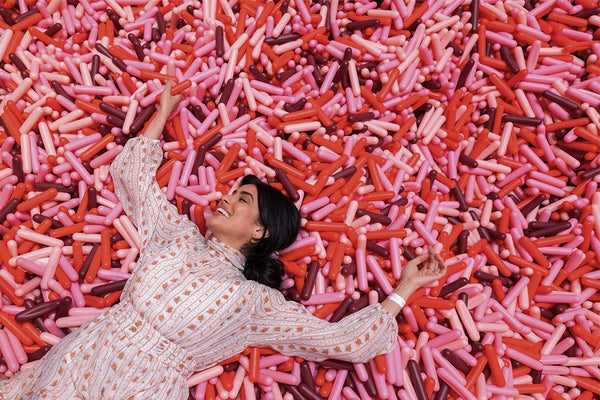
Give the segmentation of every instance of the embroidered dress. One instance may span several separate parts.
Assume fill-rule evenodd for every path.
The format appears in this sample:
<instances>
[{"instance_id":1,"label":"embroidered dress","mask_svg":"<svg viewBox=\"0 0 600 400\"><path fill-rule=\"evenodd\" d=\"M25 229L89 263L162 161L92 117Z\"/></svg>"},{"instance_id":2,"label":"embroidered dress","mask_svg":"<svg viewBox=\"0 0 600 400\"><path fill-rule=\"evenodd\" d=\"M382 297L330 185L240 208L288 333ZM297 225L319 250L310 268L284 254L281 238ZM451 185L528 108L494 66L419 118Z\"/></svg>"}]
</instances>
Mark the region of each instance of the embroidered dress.
<instances>
[{"instance_id":1,"label":"embroidered dress","mask_svg":"<svg viewBox=\"0 0 600 400\"><path fill-rule=\"evenodd\" d=\"M270 347L286 355L317 361L329 358L358 362L365 361L378 354L391 351L396 339L397 325L393 316L376 303L348 316L336 323L329 323L313 316L300 304L286 301L280 292L244 278L243 273L244 257L240 252L215 239L206 240L192 222L178 214L176 207L169 203L156 181L155 174L162 159L162 151L157 141L141 137L129 141L110 168L116 191L126 213L139 230L141 251L137 266L123 291L120 303L65 337L32 367L0 383L0 397L7 400L76 399L94 400L99 399L188 399L188 389L186 380L193 372L208 368L242 351L248 346Z\"/></svg>"}]
</instances>

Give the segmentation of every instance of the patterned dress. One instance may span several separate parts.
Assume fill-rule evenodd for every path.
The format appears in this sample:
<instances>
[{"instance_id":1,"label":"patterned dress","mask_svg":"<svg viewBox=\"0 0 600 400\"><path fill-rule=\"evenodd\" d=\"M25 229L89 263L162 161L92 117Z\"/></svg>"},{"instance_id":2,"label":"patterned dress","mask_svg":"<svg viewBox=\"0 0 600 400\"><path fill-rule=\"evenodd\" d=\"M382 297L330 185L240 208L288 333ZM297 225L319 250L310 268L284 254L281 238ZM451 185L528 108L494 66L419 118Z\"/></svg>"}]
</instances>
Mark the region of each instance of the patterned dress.
<instances>
[{"instance_id":1,"label":"patterned dress","mask_svg":"<svg viewBox=\"0 0 600 400\"><path fill-rule=\"evenodd\" d=\"M358 362L365 361L378 354L391 351L396 339L397 325L393 316L376 303L335 323L329 323L313 316L301 304L286 301L280 292L243 277L244 257L240 252L215 239L206 240L192 222L178 214L176 207L169 203L156 182L155 173L162 159L162 151L157 141L141 137L128 142L110 168L116 192L127 214L139 230L141 253L136 268L123 291L120 303L64 338L33 366L10 379L0 382L0 397L7 400L72 399L188 399L187 378L194 372L210 367L242 351L248 346L270 347L286 355L317 361L329 358Z\"/></svg>"}]
</instances>

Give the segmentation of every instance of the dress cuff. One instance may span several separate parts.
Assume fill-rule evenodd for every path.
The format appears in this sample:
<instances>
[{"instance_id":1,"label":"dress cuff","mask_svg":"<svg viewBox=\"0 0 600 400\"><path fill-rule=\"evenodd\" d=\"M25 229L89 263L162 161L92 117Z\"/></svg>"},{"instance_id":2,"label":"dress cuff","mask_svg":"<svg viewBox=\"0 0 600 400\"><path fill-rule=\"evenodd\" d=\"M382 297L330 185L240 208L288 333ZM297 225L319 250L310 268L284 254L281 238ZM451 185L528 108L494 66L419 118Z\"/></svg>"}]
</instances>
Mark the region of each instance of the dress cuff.
<instances>
[{"instance_id":1,"label":"dress cuff","mask_svg":"<svg viewBox=\"0 0 600 400\"><path fill-rule=\"evenodd\" d=\"M142 135L137 137L140 138L143 140L144 140L156 143L160 143L160 139L154 139L148 138Z\"/></svg>"}]
</instances>

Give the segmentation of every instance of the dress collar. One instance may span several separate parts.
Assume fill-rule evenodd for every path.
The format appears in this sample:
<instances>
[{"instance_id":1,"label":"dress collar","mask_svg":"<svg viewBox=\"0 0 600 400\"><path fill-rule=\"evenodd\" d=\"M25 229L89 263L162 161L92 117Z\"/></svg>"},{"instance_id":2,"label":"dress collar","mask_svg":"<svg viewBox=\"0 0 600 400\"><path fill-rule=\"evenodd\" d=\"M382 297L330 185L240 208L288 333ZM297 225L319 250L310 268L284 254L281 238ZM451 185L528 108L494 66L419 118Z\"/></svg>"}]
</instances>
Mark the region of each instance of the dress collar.
<instances>
[{"instance_id":1,"label":"dress collar","mask_svg":"<svg viewBox=\"0 0 600 400\"><path fill-rule=\"evenodd\" d=\"M239 250L235 249L228 245L220 241L216 237L212 236L209 238L207 238L207 242L210 247L215 250L222 255L232 264L241 271L243 271L246 258Z\"/></svg>"}]
</instances>

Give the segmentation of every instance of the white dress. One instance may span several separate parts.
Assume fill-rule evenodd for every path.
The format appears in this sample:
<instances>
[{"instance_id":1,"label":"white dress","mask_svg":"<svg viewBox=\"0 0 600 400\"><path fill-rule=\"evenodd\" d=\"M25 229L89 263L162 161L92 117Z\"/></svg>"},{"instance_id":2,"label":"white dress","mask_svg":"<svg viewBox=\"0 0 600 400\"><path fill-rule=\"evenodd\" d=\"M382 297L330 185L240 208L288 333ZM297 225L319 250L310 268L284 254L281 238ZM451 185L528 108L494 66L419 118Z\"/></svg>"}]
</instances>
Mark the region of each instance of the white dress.
<instances>
[{"instance_id":1,"label":"white dress","mask_svg":"<svg viewBox=\"0 0 600 400\"><path fill-rule=\"evenodd\" d=\"M178 214L176 207L169 203L156 182L155 173L162 159L162 150L157 142L140 136L128 142L110 168L115 190L127 214L138 228L142 249L136 268L123 291L120 303L64 338L32 367L5 381L0 382L0 397L7 400L72 399L188 399L186 380L193 372L203 370L241 352L248 346L270 347L286 355L317 361L330 358L355 362L363 362L379 354L391 351L396 340L397 328L395 318L378 304L369 306L332 324L313 316L300 304L285 300L280 292L245 278L242 273L244 258L240 252L214 239L206 240L192 222Z\"/></svg>"}]
</instances>

